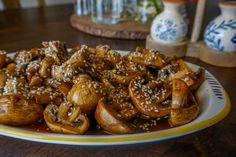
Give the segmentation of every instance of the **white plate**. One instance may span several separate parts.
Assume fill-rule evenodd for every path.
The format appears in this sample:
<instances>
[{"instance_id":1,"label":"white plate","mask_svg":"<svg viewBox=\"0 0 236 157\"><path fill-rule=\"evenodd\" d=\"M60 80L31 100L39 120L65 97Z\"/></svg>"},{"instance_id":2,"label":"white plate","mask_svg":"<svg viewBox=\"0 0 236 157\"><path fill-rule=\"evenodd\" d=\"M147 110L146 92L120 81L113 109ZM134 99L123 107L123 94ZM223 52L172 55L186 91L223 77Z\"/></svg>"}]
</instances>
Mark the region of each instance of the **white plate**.
<instances>
[{"instance_id":1,"label":"white plate","mask_svg":"<svg viewBox=\"0 0 236 157\"><path fill-rule=\"evenodd\" d=\"M0 134L6 136L27 140L39 142L52 143L60 144L81 145L117 145L132 144L164 140L181 136L185 135L201 130L210 126L218 122L224 118L228 114L230 110L230 101L228 95L220 84L212 74L206 70L205 80L198 90L196 94L197 100L201 107L201 112L199 116L195 120L188 124L182 126L164 130L160 131L156 131L147 133L140 133L124 135L70 135L50 133L46 133L31 131L25 129L9 126L4 125L0 125ZM200 67L190 63L188 63L191 69L194 71ZM126 52L121 51L122 55Z\"/></svg>"}]
</instances>

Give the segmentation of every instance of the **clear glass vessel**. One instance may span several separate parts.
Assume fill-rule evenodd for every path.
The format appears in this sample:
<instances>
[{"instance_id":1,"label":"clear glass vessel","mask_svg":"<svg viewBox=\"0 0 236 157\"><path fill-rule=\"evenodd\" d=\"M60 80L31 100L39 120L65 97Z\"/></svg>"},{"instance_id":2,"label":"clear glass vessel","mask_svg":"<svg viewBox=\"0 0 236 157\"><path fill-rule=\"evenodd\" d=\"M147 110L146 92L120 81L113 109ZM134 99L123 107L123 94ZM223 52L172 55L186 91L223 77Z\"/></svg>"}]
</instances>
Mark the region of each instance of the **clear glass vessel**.
<instances>
[{"instance_id":1,"label":"clear glass vessel","mask_svg":"<svg viewBox=\"0 0 236 157\"><path fill-rule=\"evenodd\" d=\"M122 0L91 0L91 13L92 19L95 23L104 24L105 24L109 25L118 23L121 19L121 16L124 9L124 1Z\"/></svg>"},{"instance_id":2,"label":"clear glass vessel","mask_svg":"<svg viewBox=\"0 0 236 157\"><path fill-rule=\"evenodd\" d=\"M74 8L75 12L75 13L77 16L81 16L90 14L90 6L91 8L90 0L75 0Z\"/></svg>"},{"instance_id":3,"label":"clear glass vessel","mask_svg":"<svg viewBox=\"0 0 236 157\"><path fill-rule=\"evenodd\" d=\"M125 20L131 20L136 16L137 10L137 0L123 0L124 2L124 10L122 14L122 19Z\"/></svg>"},{"instance_id":4,"label":"clear glass vessel","mask_svg":"<svg viewBox=\"0 0 236 157\"><path fill-rule=\"evenodd\" d=\"M163 5L162 0L138 0L137 3L137 12L135 20L136 21L140 23L147 24L151 22L155 16L156 15L162 11L163 7Z\"/></svg>"}]
</instances>

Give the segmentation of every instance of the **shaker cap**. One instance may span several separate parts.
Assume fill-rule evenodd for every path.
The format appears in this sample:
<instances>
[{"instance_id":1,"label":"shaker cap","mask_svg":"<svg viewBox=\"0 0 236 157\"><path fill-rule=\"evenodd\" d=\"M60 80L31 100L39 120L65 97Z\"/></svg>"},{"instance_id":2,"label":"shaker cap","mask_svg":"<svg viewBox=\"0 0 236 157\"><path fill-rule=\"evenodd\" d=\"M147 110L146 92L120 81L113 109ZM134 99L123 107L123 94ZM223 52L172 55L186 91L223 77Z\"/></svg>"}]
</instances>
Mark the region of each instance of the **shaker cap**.
<instances>
[{"instance_id":1,"label":"shaker cap","mask_svg":"<svg viewBox=\"0 0 236 157\"><path fill-rule=\"evenodd\" d=\"M220 2L219 5L221 7L225 7L223 6L228 7L236 7L236 1L226 1L224 2Z\"/></svg>"},{"instance_id":2,"label":"shaker cap","mask_svg":"<svg viewBox=\"0 0 236 157\"><path fill-rule=\"evenodd\" d=\"M186 3L186 0L164 0L164 4L165 2L168 3Z\"/></svg>"}]
</instances>

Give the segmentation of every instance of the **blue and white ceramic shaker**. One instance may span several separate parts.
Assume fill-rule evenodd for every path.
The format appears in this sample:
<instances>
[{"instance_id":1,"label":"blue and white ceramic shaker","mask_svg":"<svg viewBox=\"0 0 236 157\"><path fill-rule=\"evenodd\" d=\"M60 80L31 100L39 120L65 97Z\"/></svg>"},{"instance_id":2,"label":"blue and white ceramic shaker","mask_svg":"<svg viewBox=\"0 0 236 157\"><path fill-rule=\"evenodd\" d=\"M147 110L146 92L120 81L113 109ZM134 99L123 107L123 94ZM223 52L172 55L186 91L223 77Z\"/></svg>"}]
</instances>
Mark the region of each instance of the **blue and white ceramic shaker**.
<instances>
[{"instance_id":1,"label":"blue and white ceramic shaker","mask_svg":"<svg viewBox=\"0 0 236 157\"><path fill-rule=\"evenodd\" d=\"M185 0L165 0L163 1L164 5L164 11L155 17L155 18L152 23L151 30L151 36L154 41L165 44L173 44L181 42L186 38L187 33L188 29L188 24L187 26L185 15L183 15L182 11L185 4Z\"/></svg>"},{"instance_id":2,"label":"blue and white ceramic shaker","mask_svg":"<svg viewBox=\"0 0 236 157\"><path fill-rule=\"evenodd\" d=\"M220 2L219 6L221 10L221 14L210 22L207 26L204 35L204 40L206 44L208 47L220 52L236 52L236 2L231 1L227 1L225 2Z\"/></svg>"}]
</instances>

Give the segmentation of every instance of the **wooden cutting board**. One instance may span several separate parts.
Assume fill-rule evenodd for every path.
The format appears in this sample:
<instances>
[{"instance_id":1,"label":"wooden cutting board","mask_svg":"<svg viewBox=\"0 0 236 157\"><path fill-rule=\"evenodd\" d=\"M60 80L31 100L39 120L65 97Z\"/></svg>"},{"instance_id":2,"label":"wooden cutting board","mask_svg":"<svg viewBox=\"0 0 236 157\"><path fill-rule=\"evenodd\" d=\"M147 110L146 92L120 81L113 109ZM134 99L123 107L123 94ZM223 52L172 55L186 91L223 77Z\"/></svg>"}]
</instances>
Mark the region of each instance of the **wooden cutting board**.
<instances>
[{"instance_id":1,"label":"wooden cutting board","mask_svg":"<svg viewBox=\"0 0 236 157\"><path fill-rule=\"evenodd\" d=\"M136 22L132 20L123 21L117 24L111 25L104 25L95 23L92 21L90 16L77 16L74 14L73 14L70 19L71 25L78 30L92 35L106 37L111 38L130 39L146 39L146 37L149 33L150 29L150 25L145 25L139 24Z\"/></svg>"}]
</instances>

